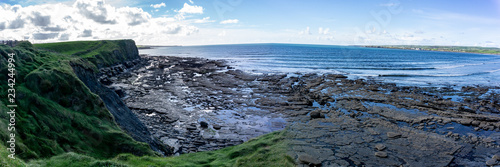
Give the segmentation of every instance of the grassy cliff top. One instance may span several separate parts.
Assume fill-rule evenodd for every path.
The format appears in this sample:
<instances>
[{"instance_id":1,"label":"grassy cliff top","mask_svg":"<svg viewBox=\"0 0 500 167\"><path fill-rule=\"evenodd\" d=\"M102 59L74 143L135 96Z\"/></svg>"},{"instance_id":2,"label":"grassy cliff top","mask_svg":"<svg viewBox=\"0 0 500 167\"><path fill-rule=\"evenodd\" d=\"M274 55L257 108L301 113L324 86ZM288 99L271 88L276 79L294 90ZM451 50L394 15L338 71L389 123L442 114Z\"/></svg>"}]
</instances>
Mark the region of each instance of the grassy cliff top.
<instances>
[{"instance_id":1,"label":"grassy cliff top","mask_svg":"<svg viewBox=\"0 0 500 167\"><path fill-rule=\"evenodd\" d=\"M130 59L135 59L139 57L137 47L133 40L104 40L100 41L76 41L55 43L51 43L33 44L34 48L64 55L67 55L73 57L83 58L93 63L98 67L110 66Z\"/></svg>"}]
</instances>

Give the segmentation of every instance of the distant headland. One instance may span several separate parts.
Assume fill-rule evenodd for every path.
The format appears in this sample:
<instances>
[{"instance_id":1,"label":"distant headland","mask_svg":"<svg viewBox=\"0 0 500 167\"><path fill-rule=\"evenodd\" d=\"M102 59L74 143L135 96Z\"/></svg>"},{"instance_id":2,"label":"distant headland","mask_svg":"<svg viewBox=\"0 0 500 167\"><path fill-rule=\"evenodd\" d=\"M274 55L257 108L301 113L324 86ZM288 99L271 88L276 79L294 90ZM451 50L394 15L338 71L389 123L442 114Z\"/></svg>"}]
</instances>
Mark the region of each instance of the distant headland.
<instances>
[{"instance_id":1,"label":"distant headland","mask_svg":"<svg viewBox=\"0 0 500 167\"><path fill-rule=\"evenodd\" d=\"M459 52L470 53L487 54L491 54L500 55L500 48L492 47L487 47L465 46L434 46L414 45L357 45L361 47L376 48L382 48L395 49L416 50L434 51L451 52Z\"/></svg>"}]
</instances>

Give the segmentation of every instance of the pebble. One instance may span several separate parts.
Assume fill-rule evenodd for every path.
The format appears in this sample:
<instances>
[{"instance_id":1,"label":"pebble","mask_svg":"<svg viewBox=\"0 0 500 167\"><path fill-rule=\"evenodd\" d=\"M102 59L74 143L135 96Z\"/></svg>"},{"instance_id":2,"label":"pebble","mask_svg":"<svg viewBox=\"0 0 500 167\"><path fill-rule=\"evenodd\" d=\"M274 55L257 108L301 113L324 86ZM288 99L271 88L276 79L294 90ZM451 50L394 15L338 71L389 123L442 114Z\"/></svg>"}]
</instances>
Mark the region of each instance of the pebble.
<instances>
[{"instance_id":1,"label":"pebble","mask_svg":"<svg viewBox=\"0 0 500 167\"><path fill-rule=\"evenodd\" d=\"M386 146L382 144L379 144L375 145L375 147L378 151L382 151L386 149Z\"/></svg>"},{"instance_id":2,"label":"pebble","mask_svg":"<svg viewBox=\"0 0 500 167\"><path fill-rule=\"evenodd\" d=\"M491 166L497 165L498 163L498 161L494 159L489 159L491 160L486 161L486 165Z\"/></svg>"},{"instance_id":3,"label":"pebble","mask_svg":"<svg viewBox=\"0 0 500 167\"><path fill-rule=\"evenodd\" d=\"M220 130L221 129L221 125L219 125L215 124L214 126L213 124L213 128L216 130Z\"/></svg>"},{"instance_id":4,"label":"pebble","mask_svg":"<svg viewBox=\"0 0 500 167\"><path fill-rule=\"evenodd\" d=\"M386 152L375 152L375 156L378 157L383 158L387 158L388 156Z\"/></svg>"},{"instance_id":5,"label":"pebble","mask_svg":"<svg viewBox=\"0 0 500 167\"><path fill-rule=\"evenodd\" d=\"M491 158L496 160L499 161L500 161L500 153L496 154Z\"/></svg>"}]
</instances>

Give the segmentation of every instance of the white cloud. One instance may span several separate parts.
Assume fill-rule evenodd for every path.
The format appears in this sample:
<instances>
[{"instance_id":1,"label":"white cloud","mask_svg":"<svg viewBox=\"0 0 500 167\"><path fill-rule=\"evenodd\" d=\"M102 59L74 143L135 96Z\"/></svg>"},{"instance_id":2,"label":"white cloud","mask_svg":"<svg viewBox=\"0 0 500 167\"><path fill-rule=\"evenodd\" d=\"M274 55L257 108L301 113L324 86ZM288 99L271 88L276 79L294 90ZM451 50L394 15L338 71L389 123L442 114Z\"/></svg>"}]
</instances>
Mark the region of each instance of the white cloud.
<instances>
[{"instance_id":1,"label":"white cloud","mask_svg":"<svg viewBox=\"0 0 500 167\"><path fill-rule=\"evenodd\" d=\"M35 24L37 26L46 26L50 24L51 17L49 16L41 16L43 15L39 12L33 12L33 14L34 16L29 19L34 23L32 24Z\"/></svg>"},{"instance_id":2,"label":"white cloud","mask_svg":"<svg viewBox=\"0 0 500 167\"><path fill-rule=\"evenodd\" d=\"M299 32L299 35L311 35L312 33L310 31L310 27L306 27L306 30L302 31Z\"/></svg>"},{"instance_id":3,"label":"white cloud","mask_svg":"<svg viewBox=\"0 0 500 167\"><path fill-rule=\"evenodd\" d=\"M183 8L178 11L180 13L198 14L202 14L203 12L203 7L194 5L192 6L186 3L185 2Z\"/></svg>"},{"instance_id":4,"label":"white cloud","mask_svg":"<svg viewBox=\"0 0 500 167\"><path fill-rule=\"evenodd\" d=\"M391 7L401 5L398 3L383 3L385 4L381 4L378 6Z\"/></svg>"},{"instance_id":5,"label":"white cloud","mask_svg":"<svg viewBox=\"0 0 500 167\"><path fill-rule=\"evenodd\" d=\"M188 1L192 4L193 4L195 3L191 0Z\"/></svg>"},{"instance_id":6,"label":"white cloud","mask_svg":"<svg viewBox=\"0 0 500 167\"><path fill-rule=\"evenodd\" d=\"M322 35L326 35L330 34L329 29L330 28L324 28L320 27L318 30L319 34Z\"/></svg>"},{"instance_id":7,"label":"white cloud","mask_svg":"<svg viewBox=\"0 0 500 167\"><path fill-rule=\"evenodd\" d=\"M224 29L222 32L217 35L220 36L222 36L220 37L226 36L226 31Z\"/></svg>"},{"instance_id":8,"label":"white cloud","mask_svg":"<svg viewBox=\"0 0 500 167\"><path fill-rule=\"evenodd\" d=\"M106 24L115 24L117 23L115 15L112 14L117 10L113 7L104 3L104 0L92 1L81 0L77 0L73 6L74 6L74 8L78 9L79 13L87 18L99 23Z\"/></svg>"},{"instance_id":9,"label":"white cloud","mask_svg":"<svg viewBox=\"0 0 500 167\"><path fill-rule=\"evenodd\" d=\"M229 20L224 20L219 23L221 24L235 24L239 22L239 20L237 19L227 19Z\"/></svg>"},{"instance_id":10,"label":"white cloud","mask_svg":"<svg viewBox=\"0 0 500 167\"><path fill-rule=\"evenodd\" d=\"M199 33L199 28L189 24L205 22L214 22L208 17L198 19L180 20L169 16L165 16L153 18L149 13L144 11L140 8L132 7L117 7L107 4L102 0L77 0L72 4L61 3L53 4L33 5L24 7L19 5L11 5L5 4L0 6L0 36L5 39L29 40L36 43L43 42L53 42L71 40L106 39L122 39L126 38L133 39L137 41L149 41L149 39L160 39L164 41L168 41L174 39L171 37L184 37Z\"/></svg>"},{"instance_id":11,"label":"white cloud","mask_svg":"<svg viewBox=\"0 0 500 167\"><path fill-rule=\"evenodd\" d=\"M119 11L121 15L125 16L128 25L132 26L139 25L139 24L147 22L151 17L151 15L150 14L145 12L140 8L123 7L123 8L118 9L118 13Z\"/></svg>"},{"instance_id":12,"label":"white cloud","mask_svg":"<svg viewBox=\"0 0 500 167\"><path fill-rule=\"evenodd\" d=\"M83 31L79 37L92 37L92 30L88 29L87 29Z\"/></svg>"},{"instance_id":13,"label":"white cloud","mask_svg":"<svg viewBox=\"0 0 500 167\"><path fill-rule=\"evenodd\" d=\"M194 20L194 23L202 23L215 22L214 20L210 20L210 17L206 17L202 19L198 19Z\"/></svg>"},{"instance_id":14,"label":"white cloud","mask_svg":"<svg viewBox=\"0 0 500 167\"><path fill-rule=\"evenodd\" d=\"M156 9L159 8L167 6L166 5L166 4L162 2L163 3L157 4L151 4L150 6Z\"/></svg>"}]
</instances>

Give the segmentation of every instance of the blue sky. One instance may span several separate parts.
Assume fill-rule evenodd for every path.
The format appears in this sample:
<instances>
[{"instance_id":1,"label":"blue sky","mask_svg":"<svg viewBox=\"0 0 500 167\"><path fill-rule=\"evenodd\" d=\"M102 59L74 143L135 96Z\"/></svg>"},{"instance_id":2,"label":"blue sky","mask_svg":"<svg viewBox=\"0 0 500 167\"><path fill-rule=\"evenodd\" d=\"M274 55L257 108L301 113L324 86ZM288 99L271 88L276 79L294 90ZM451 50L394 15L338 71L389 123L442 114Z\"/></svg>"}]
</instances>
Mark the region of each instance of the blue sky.
<instances>
[{"instance_id":1,"label":"blue sky","mask_svg":"<svg viewBox=\"0 0 500 167\"><path fill-rule=\"evenodd\" d=\"M153 0L146 1L127 0L1 0L0 4L0 13L7 13L0 16L0 36L4 39L25 39L36 43L78 40L120 39L127 38L134 39L139 44L172 45L192 45L246 43L294 43L348 45L365 45L404 44L427 45L459 45L500 47L500 0L483 0L479 1L461 0L444 0L440 1L422 0L383 0L377 1L317 0L313 1L257 0Z\"/></svg>"}]
</instances>

